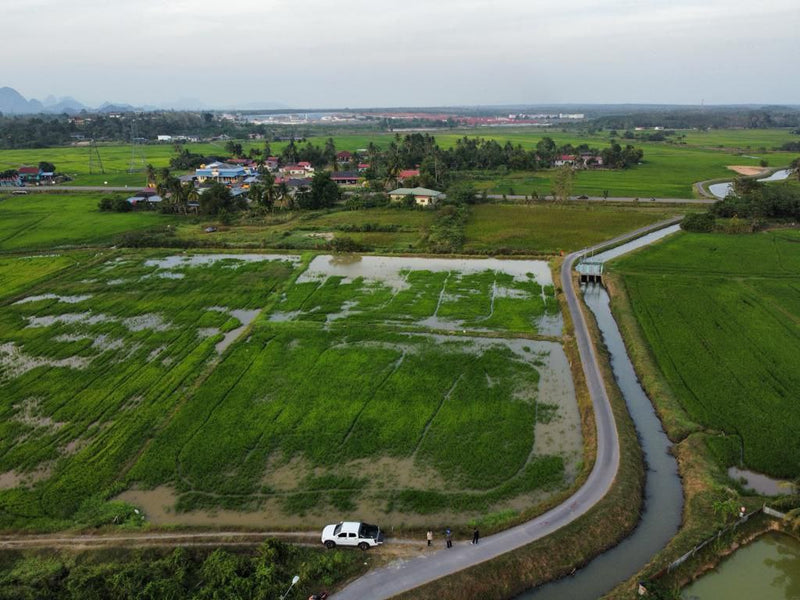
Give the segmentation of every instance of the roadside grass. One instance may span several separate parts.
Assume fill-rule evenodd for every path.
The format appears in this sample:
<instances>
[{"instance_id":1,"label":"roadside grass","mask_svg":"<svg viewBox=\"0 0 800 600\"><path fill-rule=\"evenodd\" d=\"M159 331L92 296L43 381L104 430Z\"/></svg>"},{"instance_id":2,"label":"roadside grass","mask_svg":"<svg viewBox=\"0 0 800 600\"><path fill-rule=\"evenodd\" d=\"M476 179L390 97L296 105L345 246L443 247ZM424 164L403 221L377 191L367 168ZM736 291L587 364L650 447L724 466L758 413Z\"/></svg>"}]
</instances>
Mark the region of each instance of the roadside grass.
<instances>
[{"instance_id":1,"label":"roadside grass","mask_svg":"<svg viewBox=\"0 0 800 600\"><path fill-rule=\"evenodd\" d=\"M588 246L622 233L679 214L686 210L660 207L629 207L586 205L560 205L548 203L538 203L530 205L484 204L473 206L465 230L466 239L465 252L521 252L555 254L561 251L567 252Z\"/></svg>"},{"instance_id":2,"label":"roadside grass","mask_svg":"<svg viewBox=\"0 0 800 600\"><path fill-rule=\"evenodd\" d=\"M120 233L173 223L175 218L152 211L117 213L103 213L96 208L102 194L37 194L25 196L0 196L0 252L34 250L71 246L108 244Z\"/></svg>"}]
</instances>

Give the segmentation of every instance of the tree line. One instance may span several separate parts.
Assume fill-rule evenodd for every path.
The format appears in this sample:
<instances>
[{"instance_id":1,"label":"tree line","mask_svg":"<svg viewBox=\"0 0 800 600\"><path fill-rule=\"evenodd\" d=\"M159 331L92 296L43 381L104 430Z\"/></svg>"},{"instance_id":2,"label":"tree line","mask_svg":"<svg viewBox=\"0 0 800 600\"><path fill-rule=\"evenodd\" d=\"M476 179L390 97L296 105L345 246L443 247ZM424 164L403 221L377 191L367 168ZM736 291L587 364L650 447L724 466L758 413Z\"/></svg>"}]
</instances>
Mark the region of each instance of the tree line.
<instances>
[{"instance_id":1,"label":"tree line","mask_svg":"<svg viewBox=\"0 0 800 600\"><path fill-rule=\"evenodd\" d=\"M685 230L695 232L710 232L719 230L737 233L760 230L770 221L797 221L800 217L800 187L792 184L767 184L752 178L738 177L734 179L731 192L723 199L716 202L704 213L689 215L683 220L681 227ZM792 161L790 168L794 170L793 177L800 181L800 157Z\"/></svg>"}]
</instances>

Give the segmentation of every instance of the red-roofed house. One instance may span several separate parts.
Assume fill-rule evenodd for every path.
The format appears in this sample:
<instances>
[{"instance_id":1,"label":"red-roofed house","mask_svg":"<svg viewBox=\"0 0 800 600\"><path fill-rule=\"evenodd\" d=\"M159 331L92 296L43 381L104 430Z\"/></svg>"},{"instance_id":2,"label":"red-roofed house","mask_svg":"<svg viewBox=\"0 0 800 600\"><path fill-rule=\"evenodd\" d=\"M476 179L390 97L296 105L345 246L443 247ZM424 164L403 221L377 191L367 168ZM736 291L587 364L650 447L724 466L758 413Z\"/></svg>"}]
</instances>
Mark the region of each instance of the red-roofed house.
<instances>
[{"instance_id":1,"label":"red-roofed house","mask_svg":"<svg viewBox=\"0 0 800 600\"><path fill-rule=\"evenodd\" d=\"M397 176L398 182L402 183L407 179L413 177L419 177L420 173L419 169L408 169L404 170L401 170Z\"/></svg>"},{"instance_id":2,"label":"red-roofed house","mask_svg":"<svg viewBox=\"0 0 800 600\"><path fill-rule=\"evenodd\" d=\"M283 166L279 170L282 175L293 178L302 178L309 177L314 174L314 169L307 160L302 162Z\"/></svg>"},{"instance_id":3,"label":"red-roofed house","mask_svg":"<svg viewBox=\"0 0 800 600\"><path fill-rule=\"evenodd\" d=\"M565 165L574 166L577 157L573 155L568 155L559 155L554 162L554 166L558 167Z\"/></svg>"},{"instance_id":4,"label":"red-roofed house","mask_svg":"<svg viewBox=\"0 0 800 600\"><path fill-rule=\"evenodd\" d=\"M352 159L352 155L353 154L348 151L341 151L336 154L337 163L338 162L350 162Z\"/></svg>"},{"instance_id":5,"label":"red-roofed house","mask_svg":"<svg viewBox=\"0 0 800 600\"><path fill-rule=\"evenodd\" d=\"M358 166L358 170L359 172L363 172L370 168L370 164L368 163L359 163Z\"/></svg>"},{"instance_id":6,"label":"red-roofed house","mask_svg":"<svg viewBox=\"0 0 800 600\"><path fill-rule=\"evenodd\" d=\"M23 166L18 169L19 177L20 181L25 182L29 182L38 181L40 176L40 169L37 167Z\"/></svg>"}]
</instances>

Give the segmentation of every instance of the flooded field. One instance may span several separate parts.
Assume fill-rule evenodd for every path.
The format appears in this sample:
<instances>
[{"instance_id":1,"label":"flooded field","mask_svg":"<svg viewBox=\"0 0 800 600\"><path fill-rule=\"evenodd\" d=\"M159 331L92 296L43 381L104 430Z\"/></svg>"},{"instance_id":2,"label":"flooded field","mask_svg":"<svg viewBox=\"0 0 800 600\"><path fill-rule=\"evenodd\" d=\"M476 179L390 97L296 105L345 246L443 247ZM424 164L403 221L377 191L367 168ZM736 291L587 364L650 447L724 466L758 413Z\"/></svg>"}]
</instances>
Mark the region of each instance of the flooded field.
<instances>
[{"instance_id":1,"label":"flooded field","mask_svg":"<svg viewBox=\"0 0 800 600\"><path fill-rule=\"evenodd\" d=\"M0 494L38 508L42 522L69 517L88 503L117 499L138 505L153 524L299 527L323 524L347 514L404 527L440 522L454 524L499 511L514 515L572 484L582 463L583 443L570 366L560 342L562 321L548 264L542 261L456 260L388 257L322 256L305 263L297 256L245 254L170 254L150 251L122 253L52 283L42 282L0 309L0 395L6 435L0 437ZM117 488L111 497L93 496Z\"/></svg>"}]
</instances>

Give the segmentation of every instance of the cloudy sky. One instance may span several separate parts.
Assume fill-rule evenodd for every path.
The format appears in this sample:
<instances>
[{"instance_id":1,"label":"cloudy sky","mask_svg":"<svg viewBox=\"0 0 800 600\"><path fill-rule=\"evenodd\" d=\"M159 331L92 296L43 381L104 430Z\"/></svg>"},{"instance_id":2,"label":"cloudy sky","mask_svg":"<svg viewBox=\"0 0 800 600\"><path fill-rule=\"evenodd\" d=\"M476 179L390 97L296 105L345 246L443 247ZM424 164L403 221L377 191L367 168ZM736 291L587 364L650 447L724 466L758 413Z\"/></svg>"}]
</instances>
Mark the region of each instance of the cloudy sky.
<instances>
[{"instance_id":1,"label":"cloudy sky","mask_svg":"<svg viewBox=\"0 0 800 600\"><path fill-rule=\"evenodd\" d=\"M4 22L0 50L6 59L0 81L28 97L71 95L93 106L106 100L152 105L188 97L213 106L245 105L256 102L275 102L297 107L433 106L455 104L572 103L800 103L797 60L800 55L800 0L367 0L0 0Z\"/></svg>"}]
</instances>

